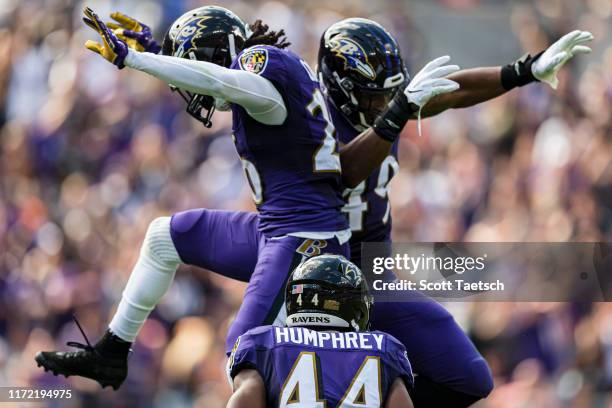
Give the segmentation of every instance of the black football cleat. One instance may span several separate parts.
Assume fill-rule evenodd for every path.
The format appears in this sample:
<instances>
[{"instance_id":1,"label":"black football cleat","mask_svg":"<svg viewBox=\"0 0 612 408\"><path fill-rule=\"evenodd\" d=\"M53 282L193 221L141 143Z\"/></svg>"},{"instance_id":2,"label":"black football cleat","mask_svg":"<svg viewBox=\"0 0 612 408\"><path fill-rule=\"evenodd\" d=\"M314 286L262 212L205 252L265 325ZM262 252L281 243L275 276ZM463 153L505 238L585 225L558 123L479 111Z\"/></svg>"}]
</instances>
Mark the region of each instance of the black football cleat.
<instances>
[{"instance_id":1,"label":"black football cleat","mask_svg":"<svg viewBox=\"0 0 612 408\"><path fill-rule=\"evenodd\" d=\"M83 349L79 351L69 352L48 352L42 351L37 353L35 357L38 367L42 366L46 372L50 370L54 375L63 375L67 377L74 375L91 379L97 381L104 388L110 385L115 391L119 388L127 376L127 352L123 353L104 353L101 351L104 342L108 341L107 337L112 335L108 331L100 342L93 346L90 343L78 322L76 322L85 339L87 344L83 344L75 342L68 342L67 345L73 347Z\"/></svg>"}]
</instances>

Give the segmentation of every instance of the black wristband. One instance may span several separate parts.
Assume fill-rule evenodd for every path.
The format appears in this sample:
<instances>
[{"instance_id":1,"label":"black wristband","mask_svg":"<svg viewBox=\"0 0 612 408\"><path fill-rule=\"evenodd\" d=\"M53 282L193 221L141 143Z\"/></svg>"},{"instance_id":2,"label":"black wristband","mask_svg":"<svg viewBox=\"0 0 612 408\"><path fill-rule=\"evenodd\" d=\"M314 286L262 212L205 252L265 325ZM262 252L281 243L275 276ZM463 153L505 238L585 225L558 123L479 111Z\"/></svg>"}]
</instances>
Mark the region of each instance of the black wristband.
<instances>
[{"instance_id":1,"label":"black wristband","mask_svg":"<svg viewBox=\"0 0 612 408\"><path fill-rule=\"evenodd\" d=\"M526 54L524 55L516 61L512 63L502 67L501 74L501 83L504 89L509 90L514 89L512 88L523 86L535 81L538 81L533 75L531 68L532 64L540 57L543 51L533 56Z\"/></svg>"},{"instance_id":2,"label":"black wristband","mask_svg":"<svg viewBox=\"0 0 612 408\"><path fill-rule=\"evenodd\" d=\"M409 103L404 91L404 87L397 90L397 92L385 111L378 115L373 124L373 129L378 136L392 143L395 142L411 115L418 111L418 107Z\"/></svg>"}]
</instances>

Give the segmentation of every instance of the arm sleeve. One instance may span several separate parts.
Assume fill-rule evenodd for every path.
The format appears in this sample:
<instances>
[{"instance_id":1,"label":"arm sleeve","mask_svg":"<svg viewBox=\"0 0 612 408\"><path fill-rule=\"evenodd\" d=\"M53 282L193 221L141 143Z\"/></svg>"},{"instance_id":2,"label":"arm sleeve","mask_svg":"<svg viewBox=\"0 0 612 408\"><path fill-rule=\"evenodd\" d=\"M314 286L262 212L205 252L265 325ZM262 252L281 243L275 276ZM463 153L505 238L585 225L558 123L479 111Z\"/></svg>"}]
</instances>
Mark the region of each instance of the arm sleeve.
<instances>
[{"instance_id":1,"label":"arm sleeve","mask_svg":"<svg viewBox=\"0 0 612 408\"><path fill-rule=\"evenodd\" d=\"M206 62L149 53L139 52L130 49L124 63L130 67L147 73L169 84L190 92L217 97L243 107L252 118L266 125L281 125L287 117L287 110L281 94L268 79L250 72L225 68L218 65Z\"/></svg>"}]
</instances>

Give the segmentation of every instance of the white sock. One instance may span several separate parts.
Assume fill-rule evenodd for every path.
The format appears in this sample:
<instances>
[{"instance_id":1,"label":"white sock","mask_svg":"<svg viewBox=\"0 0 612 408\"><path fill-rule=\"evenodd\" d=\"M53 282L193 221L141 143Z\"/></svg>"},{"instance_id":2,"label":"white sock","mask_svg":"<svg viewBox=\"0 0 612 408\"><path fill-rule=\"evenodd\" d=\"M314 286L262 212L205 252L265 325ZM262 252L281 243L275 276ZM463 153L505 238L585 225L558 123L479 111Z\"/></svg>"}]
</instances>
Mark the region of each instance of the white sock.
<instances>
[{"instance_id":1,"label":"white sock","mask_svg":"<svg viewBox=\"0 0 612 408\"><path fill-rule=\"evenodd\" d=\"M170 233L170 217L158 217L150 224L143 242L138 260L132 271L116 312L109 326L112 332L123 340L133 342L148 316L169 288L174 278L176 270L181 261L172 241Z\"/></svg>"}]
</instances>

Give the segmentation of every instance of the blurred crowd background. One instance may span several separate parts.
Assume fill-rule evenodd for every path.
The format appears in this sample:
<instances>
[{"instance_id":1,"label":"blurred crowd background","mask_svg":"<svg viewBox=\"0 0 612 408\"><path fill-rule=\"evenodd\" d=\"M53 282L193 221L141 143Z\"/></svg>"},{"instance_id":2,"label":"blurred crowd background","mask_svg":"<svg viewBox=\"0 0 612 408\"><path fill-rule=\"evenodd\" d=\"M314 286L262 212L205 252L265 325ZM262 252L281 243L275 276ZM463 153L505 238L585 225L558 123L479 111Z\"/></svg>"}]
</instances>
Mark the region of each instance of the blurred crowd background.
<instances>
[{"instance_id":1,"label":"blurred crowd background","mask_svg":"<svg viewBox=\"0 0 612 408\"><path fill-rule=\"evenodd\" d=\"M196 207L253 210L249 191L231 140L229 114L216 113L212 129L206 129L183 112L184 102L159 81L144 74L117 69L83 47L84 40L96 37L79 21L84 2L64 0L0 0L0 385L71 387L77 397L48 406L181 407L221 407L230 393L224 374L224 337L229 320L240 304L244 285L195 268L181 267L172 288L146 324L131 356L129 378L119 392L103 391L93 381L52 377L36 367L32 356L40 349L68 349L64 342L82 338L71 318L76 315L92 340L100 337L119 299L149 222L155 217ZM612 235L612 5L609 0L540 0L532 2L491 0L383 1L283 1L216 1L247 19L261 18L274 29L285 28L293 48L314 66L320 34L328 25L341 18L359 16L376 19L396 35L413 73L431 58L449 53L463 68L507 64L526 52L537 52L568 31L578 28L594 32L593 54L579 57L561 71L559 89L533 84L471 109L450 111L425 121L420 139L412 122L401 138L400 171L391 184L395 241L609 241ZM489 361L496 381L496 390L480 407L612 407L612 303L580 304L554 303L462 303L447 305ZM91 1L86 3L103 16L117 9L149 23L159 40L170 22L187 10L205 4L199 1Z\"/></svg>"}]
</instances>

